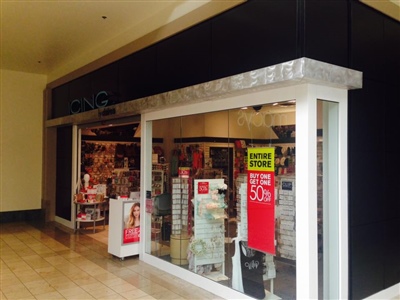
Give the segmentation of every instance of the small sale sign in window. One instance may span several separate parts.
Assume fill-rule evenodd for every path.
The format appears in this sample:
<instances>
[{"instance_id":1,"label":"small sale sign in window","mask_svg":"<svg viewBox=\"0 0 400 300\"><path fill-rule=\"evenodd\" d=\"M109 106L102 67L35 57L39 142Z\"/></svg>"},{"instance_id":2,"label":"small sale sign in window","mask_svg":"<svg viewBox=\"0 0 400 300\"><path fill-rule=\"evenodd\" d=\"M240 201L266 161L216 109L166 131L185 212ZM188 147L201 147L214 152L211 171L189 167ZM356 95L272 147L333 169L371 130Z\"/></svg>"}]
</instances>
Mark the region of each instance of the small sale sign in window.
<instances>
[{"instance_id":1,"label":"small sale sign in window","mask_svg":"<svg viewBox=\"0 0 400 300\"><path fill-rule=\"evenodd\" d=\"M248 245L252 248L264 252L275 254L275 195L274 152L275 148L248 148L248 155L247 160L248 164L247 183L248 230Z\"/></svg>"}]
</instances>

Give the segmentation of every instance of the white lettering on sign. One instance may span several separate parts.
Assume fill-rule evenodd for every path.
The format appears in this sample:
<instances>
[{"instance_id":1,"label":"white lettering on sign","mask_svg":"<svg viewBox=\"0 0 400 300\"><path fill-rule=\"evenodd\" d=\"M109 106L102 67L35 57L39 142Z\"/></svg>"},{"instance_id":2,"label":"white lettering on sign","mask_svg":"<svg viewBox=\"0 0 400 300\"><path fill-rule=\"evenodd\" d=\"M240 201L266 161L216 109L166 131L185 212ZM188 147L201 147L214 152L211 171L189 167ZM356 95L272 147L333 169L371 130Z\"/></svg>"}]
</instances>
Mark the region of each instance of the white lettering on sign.
<instances>
[{"instance_id":1,"label":"white lettering on sign","mask_svg":"<svg viewBox=\"0 0 400 300\"><path fill-rule=\"evenodd\" d=\"M251 126L258 127L264 127L269 128L273 126L280 125L284 125L288 123L288 119L286 114L271 114L267 112L261 112L255 113L257 112L246 113L246 110L239 110L238 115L237 122L238 126L247 126L248 130L251 131Z\"/></svg>"}]
</instances>

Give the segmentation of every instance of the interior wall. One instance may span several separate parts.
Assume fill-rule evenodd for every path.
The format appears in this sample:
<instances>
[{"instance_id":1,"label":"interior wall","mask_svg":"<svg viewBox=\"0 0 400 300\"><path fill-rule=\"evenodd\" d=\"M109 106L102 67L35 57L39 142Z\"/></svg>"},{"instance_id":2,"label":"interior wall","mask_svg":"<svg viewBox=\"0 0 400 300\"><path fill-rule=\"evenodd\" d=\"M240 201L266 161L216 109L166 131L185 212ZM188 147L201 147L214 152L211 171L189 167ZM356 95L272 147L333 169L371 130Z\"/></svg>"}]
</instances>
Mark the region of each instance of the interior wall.
<instances>
[{"instance_id":1,"label":"interior wall","mask_svg":"<svg viewBox=\"0 0 400 300\"><path fill-rule=\"evenodd\" d=\"M245 138L248 134L251 128L254 138L262 138L271 137L273 140L278 138L274 132L270 133L271 126L279 126L295 124L295 108L293 107L292 111L288 110L284 112L280 111L272 112L268 109L262 110L258 113L251 109L246 110L236 109L238 110L212 112L204 114L185 116L178 118L160 120L154 121L158 124L156 133L154 131L154 137L167 137L172 139L182 137L182 138L203 137L226 137L226 128L229 128L230 137L239 138ZM229 118L226 117L229 112ZM163 124L163 126L158 125Z\"/></svg>"},{"instance_id":2,"label":"interior wall","mask_svg":"<svg viewBox=\"0 0 400 300\"><path fill-rule=\"evenodd\" d=\"M163 119L154 121L156 130L152 135L156 138L163 138L163 149L168 163L171 158L172 152L176 147L175 139L184 138L201 138L206 137L227 138L226 129L229 128L229 138L243 139L249 136L250 131L253 139L278 139L278 137L271 128L273 126L290 125L295 124L295 108L293 107L292 111L279 111L271 112L271 107L263 109L258 113L252 109L243 110L239 109L227 111L220 111L203 114L193 115L167 119Z\"/></svg>"},{"instance_id":3,"label":"interior wall","mask_svg":"<svg viewBox=\"0 0 400 300\"><path fill-rule=\"evenodd\" d=\"M1 70L1 81L0 130L1 141L0 146L0 197L1 201L0 210L2 212L41 209L41 204L42 165L43 93L46 85L47 77L44 75L32 74L6 70Z\"/></svg>"}]
</instances>

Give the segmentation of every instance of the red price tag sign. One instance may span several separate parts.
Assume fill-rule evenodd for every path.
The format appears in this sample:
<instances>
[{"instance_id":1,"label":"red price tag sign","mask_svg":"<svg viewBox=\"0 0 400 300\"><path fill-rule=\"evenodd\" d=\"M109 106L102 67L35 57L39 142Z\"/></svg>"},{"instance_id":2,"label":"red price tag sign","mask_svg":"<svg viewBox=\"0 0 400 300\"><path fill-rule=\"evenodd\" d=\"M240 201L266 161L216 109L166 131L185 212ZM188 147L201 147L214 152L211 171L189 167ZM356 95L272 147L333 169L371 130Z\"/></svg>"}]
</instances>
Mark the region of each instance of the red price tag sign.
<instances>
[{"instance_id":1,"label":"red price tag sign","mask_svg":"<svg viewBox=\"0 0 400 300\"><path fill-rule=\"evenodd\" d=\"M248 197L249 201L257 201L255 202L271 205L274 201L273 202L274 186L274 172L266 172L248 171Z\"/></svg>"},{"instance_id":2,"label":"red price tag sign","mask_svg":"<svg viewBox=\"0 0 400 300\"><path fill-rule=\"evenodd\" d=\"M248 165L247 186L248 190L247 194L248 214L248 243L249 247L265 252L275 254L275 194L274 153L274 148L248 148Z\"/></svg>"},{"instance_id":3,"label":"red price tag sign","mask_svg":"<svg viewBox=\"0 0 400 300\"><path fill-rule=\"evenodd\" d=\"M208 194L209 192L209 182L198 182L198 194Z\"/></svg>"}]
</instances>

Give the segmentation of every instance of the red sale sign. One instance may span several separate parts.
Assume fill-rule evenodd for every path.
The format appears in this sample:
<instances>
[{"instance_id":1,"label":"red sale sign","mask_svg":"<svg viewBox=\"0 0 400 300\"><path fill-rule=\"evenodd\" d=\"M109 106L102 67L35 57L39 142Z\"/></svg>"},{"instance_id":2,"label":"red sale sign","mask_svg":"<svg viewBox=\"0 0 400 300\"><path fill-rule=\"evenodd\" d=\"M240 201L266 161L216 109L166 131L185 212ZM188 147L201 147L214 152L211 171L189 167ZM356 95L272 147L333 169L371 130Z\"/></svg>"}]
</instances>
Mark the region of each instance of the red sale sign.
<instances>
[{"instance_id":1,"label":"red sale sign","mask_svg":"<svg viewBox=\"0 0 400 300\"><path fill-rule=\"evenodd\" d=\"M136 227L132 228L125 228L124 231L123 237L123 241L124 245L126 243L139 242L140 240L140 227Z\"/></svg>"},{"instance_id":2,"label":"red sale sign","mask_svg":"<svg viewBox=\"0 0 400 300\"><path fill-rule=\"evenodd\" d=\"M198 194L208 194L209 192L209 182L198 182Z\"/></svg>"},{"instance_id":3,"label":"red sale sign","mask_svg":"<svg viewBox=\"0 0 400 300\"><path fill-rule=\"evenodd\" d=\"M274 157L274 148L249 148L248 151L247 196L248 216L248 246L259 251L275 254L275 190Z\"/></svg>"}]
</instances>

